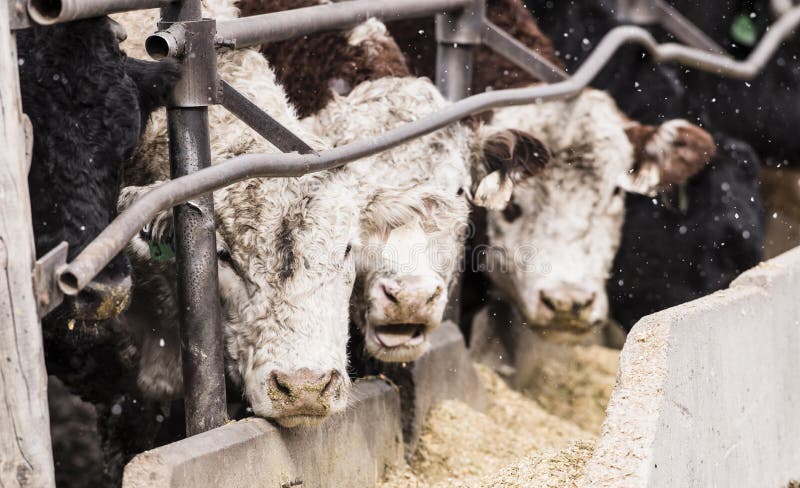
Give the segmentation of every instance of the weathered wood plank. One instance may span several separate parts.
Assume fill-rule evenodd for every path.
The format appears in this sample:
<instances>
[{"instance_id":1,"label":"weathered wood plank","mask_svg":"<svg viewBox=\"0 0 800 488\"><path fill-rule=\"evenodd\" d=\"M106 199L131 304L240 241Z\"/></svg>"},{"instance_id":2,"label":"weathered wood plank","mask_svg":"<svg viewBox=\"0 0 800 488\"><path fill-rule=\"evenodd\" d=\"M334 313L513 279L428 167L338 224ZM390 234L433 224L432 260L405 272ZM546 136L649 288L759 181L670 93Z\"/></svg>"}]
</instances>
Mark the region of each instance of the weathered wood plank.
<instances>
[{"instance_id":1,"label":"weathered wood plank","mask_svg":"<svg viewBox=\"0 0 800 488\"><path fill-rule=\"evenodd\" d=\"M9 9L4 5L0 10L0 486L4 488L15 487L54 487L54 480L46 389L46 373L44 363L41 328L38 320L32 282L32 271L35 257L27 180L26 147L21 109L15 40L9 28Z\"/></svg>"}]
</instances>

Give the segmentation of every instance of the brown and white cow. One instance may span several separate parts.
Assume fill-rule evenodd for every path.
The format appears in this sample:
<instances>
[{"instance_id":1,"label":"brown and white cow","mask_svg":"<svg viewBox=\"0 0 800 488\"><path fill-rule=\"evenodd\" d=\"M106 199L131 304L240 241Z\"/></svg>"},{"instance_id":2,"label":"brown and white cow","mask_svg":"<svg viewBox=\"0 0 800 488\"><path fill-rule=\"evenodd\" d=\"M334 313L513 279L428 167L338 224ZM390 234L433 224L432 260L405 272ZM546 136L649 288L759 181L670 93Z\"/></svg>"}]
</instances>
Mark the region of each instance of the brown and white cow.
<instances>
[{"instance_id":1,"label":"brown and white cow","mask_svg":"<svg viewBox=\"0 0 800 488\"><path fill-rule=\"evenodd\" d=\"M536 173L548 157L538 140L521 132L498 131L485 138L486 130L473 131L465 125L456 124L380 154L349 164L346 171L358 181L358 192L367 199L361 215L362 248L356 251L357 280L352 302L352 318L363 333L367 352L379 360L395 362L413 361L426 350L428 334L441 323L451 282L460 264L473 184L471 167L529 166L513 173L521 178ZM411 76L401 52L382 23L372 18L346 32L326 33L262 46L262 50L286 88L291 102L296 105L313 131L325 137L334 147L382 134L393 127L418 120L448 105L430 81ZM315 5L319 0L240 0L239 5L244 16Z\"/></svg>"},{"instance_id":2,"label":"brown and white cow","mask_svg":"<svg viewBox=\"0 0 800 488\"><path fill-rule=\"evenodd\" d=\"M353 251L359 244L359 215L362 200L353 190L352 176L338 169L295 178L251 179L214 191L214 214L219 263L219 285L228 376L242 387L255 415L276 419L282 426L315 425L330 414L345 408L350 384L347 371L348 305L355 277ZM134 296L129 310L118 325L118 330L128 341L123 353L138 369L138 386L148 399L167 400L183 394L174 259L154 261L147 242L168 243L172 240L172 212L164 212L130 242L127 252L134 269ZM239 50L218 54L218 74L314 147L323 148L323 144L300 124L265 59L256 50ZM149 128L141 147L127 172L119 206L123 210L139 195L169 177L166 117L157 113ZM222 107L209 107L212 160L216 164L241 153L278 151ZM155 27L156 11L143 11L116 16L128 32L133 51ZM235 17L236 10L228 2L216 0L203 3L207 14L218 19Z\"/></svg>"},{"instance_id":3,"label":"brown and white cow","mask_svg":"<svg viewBox=\"0 0 800 488\"><path fill-rule=\"evenodd\" d=\"M657 127L640 125L622 114L611 97L597 90L586 89L573 99L501 108L487 114L493 127L522 130L536 134L551 152L551 161L546 170L529 184L516 186L511 202L488 212L486 224L489 247L478 249L479 258L493 283L511 303L517 306L528 326L572 330L580 333L607 319L608 307L605 285L619 244L624 214L624 195L626 191L653 195L664 186L685 181L703 167L716 151L709 133L684 120L671 120ZM549 39L541 33L535 21L519 0L500 0L487 3L487 18L557 65L561 65ZM476 50L473 92L538 85L538 80L485 47ZM403 21L388 24L418 74L432 74L435 48L432 23Z\"/></svg>"}]
</instances>

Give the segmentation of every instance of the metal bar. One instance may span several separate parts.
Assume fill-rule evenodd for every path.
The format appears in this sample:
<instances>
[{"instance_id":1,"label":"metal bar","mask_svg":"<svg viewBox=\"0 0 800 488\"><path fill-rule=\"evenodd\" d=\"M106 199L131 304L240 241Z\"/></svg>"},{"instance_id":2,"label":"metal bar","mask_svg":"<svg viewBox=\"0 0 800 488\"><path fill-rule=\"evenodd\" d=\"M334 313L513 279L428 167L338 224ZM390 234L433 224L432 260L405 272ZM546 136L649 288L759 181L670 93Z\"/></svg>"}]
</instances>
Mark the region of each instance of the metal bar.
<instances>
[{"instance_id":1,"label":"metal bar","mask_svg":"<svg viewBox=\"0 0 800 488\"><path fill-rule=\"evenodd\" d=\"M136 233L160 211L186 201L196 196L244 179L256 177L288 177L335 168L349 162L390 148L458 121L469 115L504 106L528 104L539 101L573 96L589 84L622 45L634 43L644 46L657 62L678 62L720 75L741 79L751 79L760 72L782 42L800 23L800 7L795 7L773 25L747 60L739 61L723 56L675 44L659 44L645 29L631 26L619 27L609 32L583 64L570 79L558 83L519 89L501 90L474 95L451 105L436 113L417 121L394 128L376 137L310 155L286 154L253 154L240 156L190 175L167 183L152 191L121 214L72 262L59 273L59 287L67 294L74 295L116 255Z\"/></svg>"},{"instance_id":2,"label":"metal bar","mask_svg":"<svg viewBox=\"0 0 800 488\"><path fill-rule=\"evenodd\" d=\"M265 112L225 81L221 79L222 99L222 105L229 111L272 144L282 152L298 152L302 154L309 154L314 150L300 138Z\"/></svg>"},{"instance_id":3,"label":"metal bar","mask_svg":"<svg viewBox=\"0 0 800 488\"><path fill-rule=\"evenodd\" d=\"M220 21L217 26L218 42L228 47L241 48L271 42L280 41L320 32L350 28L372 17L389 20L397 20L428 16L450 10L458 9L470 4L473 0L405 0L401 2L394 0L355 0L347 2L327 4L247 17L233 20Z\"/></svg>"},{"instance_id":4,"label":"metal bar","mask_svg":"<svg viewBox=\"0 0 800 488\"><path fill-rule=\"evenodd\" d=\"M221 426L226 422L226 396L223 357L223 336L221 326L213 194L207 194L174 209L177 283L183 374L186 433L190 436ZM211 156L208 117L207 103L214 98L204 90L213 89L208 80L216 80L216 56L212 42L214 21L201 21L201 0L185 0L180 4L162 9L163 22L183 22L187 32L187 43L183 60L186 83L178 83L172 94L172 104L167 113L171 175L175 179L192 175L211 166Z\"/></svg>"},{"instance_id":5,"label":"metal bar","mask_svg":"<svg viewBox=\"0 0 800 488\"><path fill-rule=\"evenodd\" d=\"M674 8L663 0L617 0L617 15L620 20L644 25L649 24L659 25L672 34L679 40L692 47L716 53L725 53L726 51Z\"/></svg>"},{"instance_id":6,"label":"metal bar","mask_svg":"<svg viewBox=\"0 0 800 488\"><path fill-rule=\"evenodd\" d=\"M163 7L170 4L172 0L27 0L27 10L31 19L38 24L48 25L86 18L96 17L118 12L143 9Z\"/></svg>"},{"instance_id":7,"label":"metal bar","mask_svg":"<svg viewBox=\"0 0 800 488\"><path fill-rule=\"evenodd\" d=\"M779 17L783 15L788 11L794 6L795 1L791 0L770 0L770 8L774 16Z\"/></svg>"},{"instance_id":8,"label":"metal bar","mask_svg":"<svg viewBox=\"0 0 800 488\"><path fill-rule=\"evenodd\" d=\"M485 16L485 0L474 0L470 6L457 11L438 14L435 19L436 25L437 52L436 65L436 86L445 98L454 102L468 97L471 93L474 68L474 49L481 41L481 31ZM456 270L449 285L448 294L448 301L442 317L459 325L461 317L460 297L461 293L462 277L460 270ZM460 259L464 258L462 249Z\"/></svg>"},{"instance_id":9,"label":"metal bar","mask_svg":"<svg viewBox=\"0 0 800 488\"><path fill-rule=\"evenodd\" d=\"M474 57L472 46L447 44L439 43L437 47L436 80L436 86L447 100L456 101L471 95L471 75Z\"/></svg>"},{"instance_id":10,"label":"metal bar","mask_svg":"<svg viewBox=\"0 0 800 488\"><path fill-rule=\"evenodd\" d=\"M489 21L484 20L481 36L484 45L506 58L528 73L547 83L555 83L569 78L568 74L561 68L555 65L538 53L532 50Z\"/></svg>"},{"instance_id":11,"label":"metal bar","mask_svg":"<svg viewBox=\"0 0 800 488\"><path fill-rule=\"evenodd\" d=\"M664 29L673 34L676 38L689 46L717 53L726 53L725 49L709 37L703 32L692 22L685 17L677 10L662 0L653 0L659 13L659 23Z\"/></svg>"}]
</instances>

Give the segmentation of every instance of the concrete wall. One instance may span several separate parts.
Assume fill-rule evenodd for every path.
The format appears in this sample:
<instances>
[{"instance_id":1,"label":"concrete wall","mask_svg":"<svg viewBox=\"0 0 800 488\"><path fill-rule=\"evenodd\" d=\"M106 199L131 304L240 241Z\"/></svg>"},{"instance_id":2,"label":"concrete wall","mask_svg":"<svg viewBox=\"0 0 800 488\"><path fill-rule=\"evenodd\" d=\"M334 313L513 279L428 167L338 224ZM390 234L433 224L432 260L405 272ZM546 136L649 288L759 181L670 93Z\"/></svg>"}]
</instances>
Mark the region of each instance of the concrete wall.
<instances>
[{"instance_id":1,"label":"concrete wall","mask_svg":"<svg viewBox=\"0 0 800 488\"><path fill-rule=\"evenodd\" d=\"M253 418L231 423L213 430L136 456L125 468L123 488L241 488L262 487L289 488L298 486L311 487L374 487L388 466L403 462L403 456L412 454L428 410L437 402L446 399L459 399L479 409L485 408L486 395L470 359L458 326L447 321L430 335L431 347L417 362L401 365L383 366L382 378L358 381L351 396L352 400L346 411L329 419L318 429L281 429L262 419Z\"/></svg>"},{"instance_id":2,"label":"concrete wall","mask_svg":"<svg viewBox=\"0 0 800 488\"><path fill-rule=\"evenodd\" d=\"M740 276L728 290L646 317L634 327L622 352L618 377L596 453L589 464L586 487L651 487L782 487L800 476L800 279L800 249L795 249Z\"/></svg>"}]
</instances>

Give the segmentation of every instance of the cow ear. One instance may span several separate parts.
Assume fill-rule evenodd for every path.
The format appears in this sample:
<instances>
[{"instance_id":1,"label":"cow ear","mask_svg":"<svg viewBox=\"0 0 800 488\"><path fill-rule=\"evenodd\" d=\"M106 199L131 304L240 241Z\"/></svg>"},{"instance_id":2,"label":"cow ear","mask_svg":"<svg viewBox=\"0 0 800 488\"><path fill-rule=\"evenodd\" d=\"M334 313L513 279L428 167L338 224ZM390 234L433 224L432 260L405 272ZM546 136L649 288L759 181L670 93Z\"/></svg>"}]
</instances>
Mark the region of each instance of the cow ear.
<instances>
[{"instance_id":1,"label":"cow ear","mask_svg":"<svg viewBox=\"0 0 800 488\"><path fill-rule=\"evenodd\" d=\"M657 127L634 124L625 129L628 137L634 148L634 165L632 170L620 178L619 186L629 192L652 195L672 184L683 184L705 167L715 155L716 147L712 136L701 128L681 119L675 119L667 122Z\"/></svg>"},{"instance_id":2,"label":"cow ear","mask_svg":"<svg viewBox=\"0 0 800 488\"><path fill-rule=\"evenodd\" d=\"M510 200L515 185L524 183L540 173L545 167L551 156L542 142L527 132L513 129L496 131L481 141L479 151L480 155L478 167L473 169L475 185L473 192L473 204L495 210L502 210Z\"/></svg>"},{"instance_id":3,"label":"cow ear","mask_svg":"<svg viewBox=\"0 0 800 488\"><path fill-rule=\"evenodd\" d=\"M513 193L514 184L510 177L502 175L501 171L497 170L492 172L481 180L474 193L473 199L473 203L478 206L497 211L502 211L510 201Z\"/></svg>"}]
</instances>

